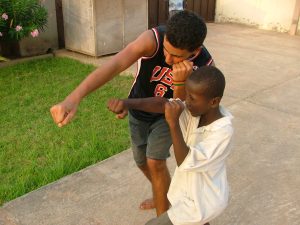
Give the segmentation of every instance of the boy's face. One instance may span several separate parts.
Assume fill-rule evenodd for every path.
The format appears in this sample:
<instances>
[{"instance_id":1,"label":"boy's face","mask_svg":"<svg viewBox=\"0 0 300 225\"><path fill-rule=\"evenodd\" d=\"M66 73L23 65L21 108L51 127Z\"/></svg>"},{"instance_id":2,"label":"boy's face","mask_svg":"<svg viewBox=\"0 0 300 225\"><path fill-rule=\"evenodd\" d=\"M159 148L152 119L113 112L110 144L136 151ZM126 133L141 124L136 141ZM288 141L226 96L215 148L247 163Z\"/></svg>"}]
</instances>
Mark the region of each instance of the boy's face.
<instances>
[{"instance_id":1,"label":"boy's face","mask_svg":"<svg viewBox=\"0 0 300 225\"><path fill-rule=\"evenodd\" d=\"M163 46L164 51L165 61L167 64L173 66L171 65L176 64L185 60L187 60L200 52L201 48L194 50L196 51L190 52L187 50L177 48L173 47L166 37L164 37Z\"/></svg>"},{"instance_id":2,"label":"boy's face","mask_svg":"<svg viewBox=\"0 0 300 225\"><path fill-rule=\"evenodd\" d=\"M189 110L192 115L192 116L197 117L207 113L211 108L217 107L220 101L220 98L209 98L205 96L206 84L200 85L202 84L196 84L191 81L188 78L185 84L186 94L186 98L185 100L187 109Z\"/></svg>"}]
</instances>

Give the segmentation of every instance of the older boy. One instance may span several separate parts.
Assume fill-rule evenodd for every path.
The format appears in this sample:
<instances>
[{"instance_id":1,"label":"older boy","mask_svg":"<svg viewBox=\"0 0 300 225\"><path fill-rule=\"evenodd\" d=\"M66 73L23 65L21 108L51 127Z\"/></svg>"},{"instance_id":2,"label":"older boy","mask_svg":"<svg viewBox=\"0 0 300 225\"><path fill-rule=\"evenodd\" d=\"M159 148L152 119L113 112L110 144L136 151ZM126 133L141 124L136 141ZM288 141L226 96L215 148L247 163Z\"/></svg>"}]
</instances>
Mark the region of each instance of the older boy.
<instances>
[{"instance_id":1,"label":"older boy","mask_svg":"<svg viewBox=\"0 0 300 225\"><path fill-rule=\"evenodd\" d=\"M169 100L162 98L130 99L122 100L110 100L107 107L114 113L121 113L128 108L142 110L152 112L165 112L165 117L170 129L175 157L177 165L168 193L168 197L171 207L167 212L148 222L147 225L202 225L208 222L217 216L224 210L227 205L228 199L228 186L226 172L225 160L229 154L230 150L230 144L233 133L233 130L231 122L232 116L225 108L219 105L225 88L225 79L222 73L216 67L201 67L190 75L185 83L186 89L186 99L185 104L180 100Z\"/></svg>"},{"instance_id":2,"label":"older boy","mask_svg":"<svg viewBox=\"0 0 300 225\"><path fill-rule=\"evenodd\" d=\"M138 60L138 72L130 93L129 98L144 98L157 96L169 98L176 97L185 98L184 86L181 85L192 70L204 65L211 65L213 61L210 55L203 45L207 30L204 21L192 12L183 11L174 15L167 23L167 27L162 26L146 31L105 64L94 71L62 102L52 107L51 112L54 121L60 126L66 125L72 119L76 112L79 104L83 97L104 84ZM144 209L155 208L158 216L167 210L169 205L166 194L170 183L170 177L166 163L166 160L169 156L169 149L171 145L171 140L168 126L165 121L163 114L150 113L132 109L129 115L129 122L131 133L131 139L133 155L137 165L151 183L153 192L154 201L151 199L141 203L140 208ZM127 116L127 110L117 116L120 118Z\"/></svg>"}]
</instances>

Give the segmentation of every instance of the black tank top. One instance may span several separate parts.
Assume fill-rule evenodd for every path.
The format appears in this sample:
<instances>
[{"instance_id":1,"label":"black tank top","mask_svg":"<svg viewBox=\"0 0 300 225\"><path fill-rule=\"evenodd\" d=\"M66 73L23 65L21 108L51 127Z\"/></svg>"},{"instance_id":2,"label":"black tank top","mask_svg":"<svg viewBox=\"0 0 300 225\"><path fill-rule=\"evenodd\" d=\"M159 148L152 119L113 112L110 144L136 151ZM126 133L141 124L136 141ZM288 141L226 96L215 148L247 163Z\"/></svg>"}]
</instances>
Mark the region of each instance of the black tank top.
<instances>
[{"instance_id":1,"label":"black tank top","mask_svg":"<svg viewBox=\"0 0 300 225\"><path fill-rule=\"evenodd\" d=\"M172 67L165 62L165 58L163 50L163 42L165 31L165 26L160 26L152 29L157 43L157 48L153 56L149 57L142 57L138 62L138 67L136 76L129 95L129 98L142 98L153 97L158 96L168 98L172 98L173 96L172 73ZM194 64L194 71L199 67L206 65L211 65L213 61L212 57L203 45L201 52L197 55L190 59ZM153 122L165 116L163 115L165 114L151 113L131 109L130 112L136 119L149 122Z\"/></svg>"}]
</instances>

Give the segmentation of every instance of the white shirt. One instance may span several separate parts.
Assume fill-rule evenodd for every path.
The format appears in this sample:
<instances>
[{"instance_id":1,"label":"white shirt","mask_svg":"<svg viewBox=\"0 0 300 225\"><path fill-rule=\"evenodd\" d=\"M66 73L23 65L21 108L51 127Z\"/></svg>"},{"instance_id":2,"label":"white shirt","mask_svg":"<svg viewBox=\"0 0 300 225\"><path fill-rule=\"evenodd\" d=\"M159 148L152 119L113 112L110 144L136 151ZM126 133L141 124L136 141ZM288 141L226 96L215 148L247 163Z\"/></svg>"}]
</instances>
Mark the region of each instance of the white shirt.
<instances>
[{"instance_id":1,"label":"white shirt","mask_svg":"<svg viewBox=\"0 0 300 225\"><path fill-rule=\"evenodd\" d=\"M198 128L200 117L193 117L186 108L182 113L179 120L181 129L185 142L189 148L189 152L185 159L179 167L176 167L167 196L172 206L168 211L168 216L174 225L201 225L210 221L221 213L227 205L228 201L228 195L229 189L227 179L225 161L230 151L230 141L233 134L233 128L231 122L232 116L224 107L220 106L220 111L223 117L206 126Z\"/></svg>"}]
</instances>

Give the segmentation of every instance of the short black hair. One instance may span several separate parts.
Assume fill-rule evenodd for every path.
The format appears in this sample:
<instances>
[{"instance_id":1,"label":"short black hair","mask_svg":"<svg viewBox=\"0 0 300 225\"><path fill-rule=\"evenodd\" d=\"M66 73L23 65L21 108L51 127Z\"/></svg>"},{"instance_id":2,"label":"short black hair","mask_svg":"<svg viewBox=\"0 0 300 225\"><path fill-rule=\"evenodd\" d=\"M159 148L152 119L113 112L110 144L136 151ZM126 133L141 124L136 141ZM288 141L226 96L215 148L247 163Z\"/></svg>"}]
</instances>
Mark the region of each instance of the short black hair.
<instances>
[{"instance_id":1,"label":"short black hair","mask_svg":"<svg viewBox=\"0 0 300 225\"><path fill-rule=\"evenodd\" d=\"M169 42L176 48L187 50L191 52L202 46L207 33L207 28L205 23L203 19L194 13L185 9L184 11L180 11L175 14L167 21L166 28L166 37Z\"/></svg>"},{"instance_id":2,"label":"short black hair","mask_svg":"<svg viewBox=\"0 0 300 225\"><path fill-rule=\"evenodd\" d=\"M223 97L223 95L225 87L225 78L222 72L217 68L213 66L203 66L192 72L188 79L189 80L196 84L199 84L204 85L205 89L205 96L211 99L212 98L219 97Z\"/></svg>"}]
</instances>

